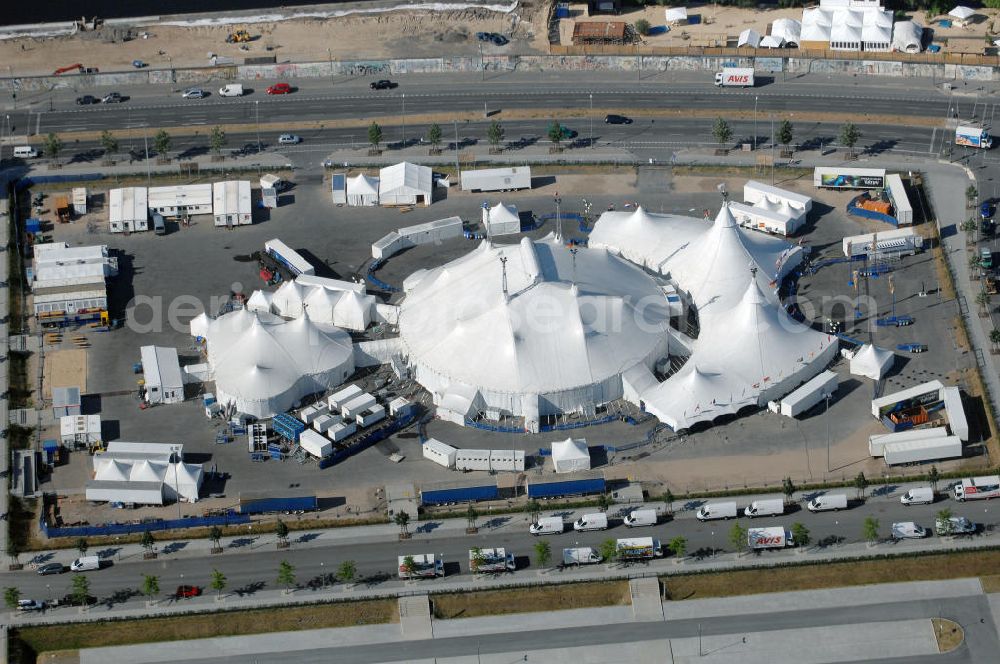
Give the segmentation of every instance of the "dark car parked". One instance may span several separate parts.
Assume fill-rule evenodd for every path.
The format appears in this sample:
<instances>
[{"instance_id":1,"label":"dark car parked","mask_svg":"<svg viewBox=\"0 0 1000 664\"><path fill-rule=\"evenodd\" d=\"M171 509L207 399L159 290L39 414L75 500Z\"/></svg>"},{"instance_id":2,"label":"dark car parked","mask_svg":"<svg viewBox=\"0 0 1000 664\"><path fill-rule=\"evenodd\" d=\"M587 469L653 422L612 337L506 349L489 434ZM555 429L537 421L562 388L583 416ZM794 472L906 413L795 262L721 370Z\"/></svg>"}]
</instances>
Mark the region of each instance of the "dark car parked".
<instances>
[{"instance_id":1,"label":"dark car parked","mask_svg":"<svg viewBox=\"0 0 1000 664\"><path fill-rule=\"evenodd\" d=\"M605 118L605 123L610 124L630 124L633 122L631 118L624 116L616 114L608 114Z\"/></svg>"},{"instance_id":2,"label":"dark car parked","mask_svg":"<svg viewBox=\"0 0 1000 664\"><path fill-rule=\"evenodd\" d=\"M375 81L370 84L370 88L374 90L380 90L391 89L396 88L398 84L386 79Z\"/></svg>"},{"instance_id":3,"label":"dark car parked","mask_svg":"<svg viewBox=\"0 0 1000 664\"><path fill-rule=\"evenodd\" d=\"M76 98L76 104L81 105L97 104L101 102L100 99L92 95L84 95Z\"/></svg>"},{"instance_id":4,"label":"dark car parked","mask_svg":"<svg viewBox=\"0 0 1000 664\"><path fill-rule=\"evenodd\" d=\"M59 563L49 563L39 566L37 569L37 574L42 575L51 575L64 573L67 569L67 567Z\"/></svg>"}]
</instances>

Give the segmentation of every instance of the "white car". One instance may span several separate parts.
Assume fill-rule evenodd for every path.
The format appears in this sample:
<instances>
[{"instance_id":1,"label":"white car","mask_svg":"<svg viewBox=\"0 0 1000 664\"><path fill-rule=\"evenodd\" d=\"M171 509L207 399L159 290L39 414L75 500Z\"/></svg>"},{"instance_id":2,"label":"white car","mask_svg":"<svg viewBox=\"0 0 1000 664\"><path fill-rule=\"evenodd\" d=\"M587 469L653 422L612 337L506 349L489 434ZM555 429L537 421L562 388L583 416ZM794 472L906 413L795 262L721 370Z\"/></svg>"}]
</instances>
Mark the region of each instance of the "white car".
<instances>
[{"instance_id":1,"label":"white car","mask_svg":"<svg viewBox=\"0 0 1000 664\"><path fill-rule=\"evenodd\" d=\"M892 524L891 531L893 539L920 539L926 537L928 534L926 529L912 522L898 522Z\"/></svg>"},{"instance_id":2,"label":"white car","mask_svg":"<svg viewBox=\"0 0 1000 664\"><path fill-rule=\"evenodd\" d=\"M298 135L290 134L283 134L278 137L278 143L282 145L298 144L303 140Z\"/></svg>"},{"instance_id":3,"label":"white car","mask_svg":"<svg viewBox=\"0 0 1000 664\"><path fill-rule=\"evenodd\" d=\"M207 94L205 90L198 88L191 88L183 91L182 96L185 99L201 99L207 96Z\"/></svg>"}]
</instances>

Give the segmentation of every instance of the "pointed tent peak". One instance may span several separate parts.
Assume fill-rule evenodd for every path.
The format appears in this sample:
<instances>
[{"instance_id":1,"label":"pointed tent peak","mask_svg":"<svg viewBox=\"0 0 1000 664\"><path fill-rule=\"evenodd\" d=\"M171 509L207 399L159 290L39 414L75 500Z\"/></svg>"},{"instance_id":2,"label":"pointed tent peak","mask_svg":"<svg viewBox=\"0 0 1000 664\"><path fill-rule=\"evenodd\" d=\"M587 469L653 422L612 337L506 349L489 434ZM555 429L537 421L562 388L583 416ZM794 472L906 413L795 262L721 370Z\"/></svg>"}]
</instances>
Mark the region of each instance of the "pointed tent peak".
<instances>
[{"instance_id":1,"label":"pointed tent peak","mask_svg":"<svg viewBox=\"0 0 1000 664\"><path fill-rule=\"evenodd\" d=\"M779 203L775 202L768 198L769 197L763 196L758 202L755 206L762 209L770 211L776 211L779 207Z\"/></svg>"},{"instance_id":2,"label":"pointed tent peak","mask_svg":"<svg viewBox=\"0 0 1000 664\"><path fill-rule=\"evenodd\" d=\"M737 226L736 220L731 211L728 202L725 202L721 208L715 219L714 224L716 228L729 228Z\"/></svg>"},{"instance_id":3,"label":"pointed tent peak","mask_svg":"<svg viewBox=\"0 0 1000 664\"><path fill-rule=\"evenodd\" d=\"M768 302L756 278L750 279L746 290L743 297L743 303L759 306L763 306Z\"/></svg>"},{"instance_id":4,"label":"pointed tent peak","mask_svg":"<svg viewBox=\"0 0 1000 664\"><path fill-rule=\"evenodd\" d=\"M650 215L644 208L642 205L638 205L629 217L629 219L638 223L648 223L654 221Z\"/></svg>"}]
</instances>

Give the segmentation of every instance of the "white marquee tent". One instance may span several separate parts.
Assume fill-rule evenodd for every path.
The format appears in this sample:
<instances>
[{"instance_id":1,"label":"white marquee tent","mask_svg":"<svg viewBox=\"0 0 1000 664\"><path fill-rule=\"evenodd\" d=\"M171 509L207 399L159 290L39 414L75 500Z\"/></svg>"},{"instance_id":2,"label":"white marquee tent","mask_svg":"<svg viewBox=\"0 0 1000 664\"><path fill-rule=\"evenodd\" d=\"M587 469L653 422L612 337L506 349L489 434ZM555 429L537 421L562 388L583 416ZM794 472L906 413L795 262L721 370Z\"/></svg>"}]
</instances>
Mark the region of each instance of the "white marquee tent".
<instances>
[{"instance_id":1,"label":"white marquee tent","mask_svg":"<svg viewBox=\"0 0 1000 664\"><path fill-rule=\"evenodd\" d=\"M379 188L379 205L431 205L433 198L433 184L431 168L414 164L409 162L403 162L380 169Z\"/></svg>"},{"instance_id":2,"label":"white marquee tent","mask_svg":"<svg viewBox=\"0 0 1000 664\"><path fill-rule=\"evenodd\" d=\"M882 379L894 366L896 357L893 351L876 347L870 344L865 344L850 358L850 374L864 376L876 381Z\"/></svg>"},{"instance_id":3,"label":"white marquee tent","mask_svg":"<svg viewBox=\"0 0 1000 664\"><path fill-rule=\"evenodd\" d=\"M347 203L351 206L376 206L379 201L379 178L369 176L362 174L347 179L346 188Z\"/></svg>"},{"instance_id":4,"label":"white marquee tent","mask_svg":"<svg viewBox=\"0 0 1000 664\"><path fill-rule=\"evenodd\" d=\"M784 42L789 47L797 48L799 44L802 30L802 26L801 22L795 19L785 18L779 18L772 23L770 35Z\"/></svg>"},{"instance_id":5,"label":"white marquee tent","mask_svg":"<svg viewBox=\"0 0 1000 664\"><path fill-rule=\"evenodd\" d=\"M585 439L575 439L569 438L563 441L556 441L551 444L551 452L555 473L566 473L589 470L591 466L591 460Z\"/></svg>"},{"instance_id":6,"label":"white marquee tent","mask_svg":"<svg viewBox=\"0 0 1000 664\"><path fill-rule=\"evenodd\" d=\"M738 47L747 46L755 48L759 46L761 39L760 34L756 31L748 28L740 33L738 41Z\"/></svg>"},{"instance_id":7,"label":"white marquee tent","mask_svg":"<svg viewBox=\"0 0 1000 664\"><path fill-rule=\"evenodd\" d=\"M923 27L912 21L900 21L893 24L892 39L892 50L910 53L918 53L922 51L923 45Z\"/></svg>"},{"instance_id":8,"label":"white marquee tent","mask_svg":"<svg viewBox=\"0 0 1000 664\"><path fill-rule=\"evenodd\" d=\"M499 203L491 208L483 206L483 222L489 236L494 237L504 235L521 233L521 224L519 215L516 206Z\"/></svg>"}]
</instances>

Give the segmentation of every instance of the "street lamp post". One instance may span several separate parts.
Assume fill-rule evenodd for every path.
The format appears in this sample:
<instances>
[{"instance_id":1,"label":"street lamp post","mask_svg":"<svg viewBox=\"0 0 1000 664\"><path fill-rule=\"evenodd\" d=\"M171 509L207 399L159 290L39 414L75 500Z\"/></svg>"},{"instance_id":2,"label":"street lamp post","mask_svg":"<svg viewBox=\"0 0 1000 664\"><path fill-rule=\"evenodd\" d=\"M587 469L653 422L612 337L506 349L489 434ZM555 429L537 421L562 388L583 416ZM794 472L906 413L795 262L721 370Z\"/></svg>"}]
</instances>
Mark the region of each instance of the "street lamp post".
<instances>
[{"instance_id":1,"label":"street lamp post","mask_svg":"<svg viewBox=\"0 0 1000 664\"><path fill-rule=\"evenodd\" d=\"M590 110L590 146L592 149L594 145L593 140L593 94L589 92Z\"/></svg>"},{"instance_id":2,"label":"street lamp post","mask_svg":"<svg viewBox=\"0 0 1000 664\"><path fill-rule=\"evenodd\" d=\"M557 191L554 197L554 201L556 208L557 235L557 239L561 241L562 237L561 219L560 210L561 199L559 196Z\"/></svg>"},{"instance_id":3,"label":"street lamp post","mask_svg":"<svg viewBox=\"0 0 1000 664\"><path fill-rule=\"evenodd\" d=\"M758 98L759 97L755 96L754 113L754 125L753 148L755 152L757 148L757 110Z\"/></svg>"},{"instance_id":4,"label":"street lamp post","mask_svg":"<svg viewBox=\"0 0 1000 664\"><path fill-rule=\"evenodd\" d=\"M485 81L485 68L483 50L482 42L479 43L480 59L480 67L482 74L482 81Z\"/></svg>"},{"instance_id":5,"label":"street lamp post","mask_svg":"<svg viewBox=\"0 0 1000 664\"><path fill-rule=\"evenodd\" d=\"M402 147L405 147L406 138L405 140L406 127L405 104L405 94L401 94L402 106Z\"/></svg>"},{"instance_id":6,"label":"street lamp post","mask_svg":"<svg viewBox=\"0 0 1000 664\"><path fill-rule=\"evenodd\" d=\"M259 125L259 100L254 100L255 108L255 112L256 134L257 138L258 156L261 151L261 145Z\"/></svg>"},{"instance_id":7,"label":"street lamp post","mask_svg":"<svg viewBox=\"0 0 1000 664\"><path fill-rule=\"evenodd\" d=\"M181 459L180 448L175 447L173 450L175 456L174 461L175 488L178 519L182 519L181 512L181 495L179 490L178 473L178 465Z\"/></svg>"}]
</instances>

